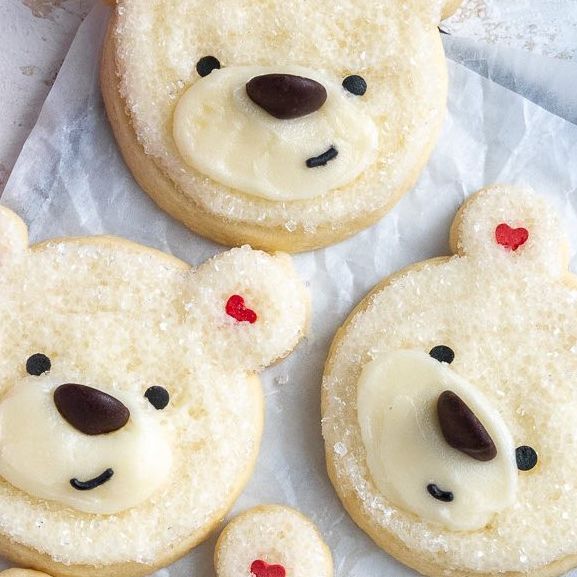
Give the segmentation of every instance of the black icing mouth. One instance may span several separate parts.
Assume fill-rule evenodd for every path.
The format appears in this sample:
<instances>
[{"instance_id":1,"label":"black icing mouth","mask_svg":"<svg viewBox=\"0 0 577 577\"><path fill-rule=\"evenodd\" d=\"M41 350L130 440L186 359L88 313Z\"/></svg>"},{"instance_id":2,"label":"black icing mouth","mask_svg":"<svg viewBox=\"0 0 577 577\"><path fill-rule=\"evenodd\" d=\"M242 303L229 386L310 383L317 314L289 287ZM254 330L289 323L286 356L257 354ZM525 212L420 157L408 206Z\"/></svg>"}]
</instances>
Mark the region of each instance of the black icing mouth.
<instances>
[{"instance_id":1,"label":"black icing mouth","mask_svg":"<svg viewBox=\"0 0 577 577\"><path fill-rule=\"evenodd\" d=\"M70 480L70 483L73 488L80 491L86 491L94 489L102 485L111 479L114 474L113 469L109 468L104 471L103 473L96 477L87 481L79 481L78 479L74 478Z\"/></svg>"},{"instance_id":2,"label":"black icing mouth","mask_svg":"<svg viewBox=\"0 0 577 577\"><path fill-rule=\"evenodd\" d=\"M442 502L449 503L454 500L454 494L449 491L445 491L441 489L435 484L430 484L427 486L427 490L432 497Z\"/></svg>"},{"instance_id":3,"label":"black icing mouth","mask_svg":"<svg viewBox=\"0 0 577 577\"><path fill-rule=\"evenodd\" d=\"M315 168L327 165L331 161L337 158L339 153L337 149L332 145L327 151L318 156L310 158L306 161L307 168Z\"/></svg>"}]
</instances>

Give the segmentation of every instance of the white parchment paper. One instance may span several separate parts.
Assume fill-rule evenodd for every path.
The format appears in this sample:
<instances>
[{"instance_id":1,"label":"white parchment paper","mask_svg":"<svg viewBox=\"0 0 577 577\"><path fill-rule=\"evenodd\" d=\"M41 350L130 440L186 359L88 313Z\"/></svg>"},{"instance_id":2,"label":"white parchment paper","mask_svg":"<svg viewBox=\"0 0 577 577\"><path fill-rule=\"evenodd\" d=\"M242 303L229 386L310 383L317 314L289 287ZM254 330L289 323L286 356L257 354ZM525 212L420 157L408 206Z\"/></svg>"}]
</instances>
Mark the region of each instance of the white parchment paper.
<instances>
[{"instance_id":1,"label":"white parchment paper","mask_svg":"<svg viewBox=\"0 0 577 577\"><path fill-rule=\"evenodd\" d=\"M577 239L577 126L561 117L577 118L573 100L563 98L570 77L577 75L577 65L559 76L554 74L555 62L520 54L514 55L514 66L507 68L507 53L486 53L484 47L447 37L446 46L451 57L480 72L483 76L449 60L451 82L448 119L438 146L417 186L377 225L340 245L294 257L298 268L313 294L314 316L310 336L288 360L266 371L263 380L267 402L266 425L262 448L255 475L235 508L236 512L258 503L286 503L303 511L319 525L334 553L337 577L401 577L415 575L379 550L350 520L337 499L326 475L320 424L320 388L323 365L333 335L357 302L383 277L411 263L448 253L448 231L456 210L467 196L487 184L500 182L530 185L548 197L565 219L575 254ZM98 84L99 54L109 10L98 4L80 29L37 124L23 150L1 200L28 222L32 243L56 236L112 233L170 252L195 265L225 249L198 237L159 210L138 187L124 165L106 120ZM159 572L170 577L213 577L212 560L214 537L172 567ZM540 106L487 78L518 88ZM540 84L540 78L555 78L554 86Z\"/></svg>"}]
</instances>

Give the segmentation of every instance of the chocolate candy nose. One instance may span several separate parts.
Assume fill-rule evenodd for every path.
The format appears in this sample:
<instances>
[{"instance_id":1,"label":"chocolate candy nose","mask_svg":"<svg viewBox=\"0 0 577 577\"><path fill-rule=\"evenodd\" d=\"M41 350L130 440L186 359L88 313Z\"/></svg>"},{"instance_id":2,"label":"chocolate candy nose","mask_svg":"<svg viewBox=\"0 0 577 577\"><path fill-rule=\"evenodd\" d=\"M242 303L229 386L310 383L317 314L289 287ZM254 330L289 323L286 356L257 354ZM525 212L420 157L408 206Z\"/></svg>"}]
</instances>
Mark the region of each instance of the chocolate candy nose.
<instances>
[{"instance_id":1,"label":"chocolate candy nose","mask_svg":"<svg viewBox=\"0 0 577 577\"><path fill-rule=\"evenodd\" d=\"M112 396L91 387L75 384L63 384L54 391L54 402L61 416L78 431L88 435L100 435L119 430L126 425L130 416L128 408L121 402Z\"/></svg>"},{"instance_id":2,"label":"chocolate candy nose","mask_svg":"<svg viewBox=\"0 0 577 577\"><path fill-rule=\"evenodd\" d=\"M455 393L451 391L445 391L438 397L437 408L439 422L443 436L450 446L476 460L484 462L493 460L497 455L497 449L490 435L484 426L463 400Z\"/></svg>"},{"instance_id":3,"label":"chocolate candy nose","mask_svg":"<svg viewBox=\"0 0 577 577\"><path fill-rule=\"evenodd\" d=\"M246 92L253 102L273 116L279 119L293 119L305 116L319 110L327 100L327 92L323 85L316 81L308 78L287 74L268 74L255 77L246 84Z\"/></svg>"}]
</instances>

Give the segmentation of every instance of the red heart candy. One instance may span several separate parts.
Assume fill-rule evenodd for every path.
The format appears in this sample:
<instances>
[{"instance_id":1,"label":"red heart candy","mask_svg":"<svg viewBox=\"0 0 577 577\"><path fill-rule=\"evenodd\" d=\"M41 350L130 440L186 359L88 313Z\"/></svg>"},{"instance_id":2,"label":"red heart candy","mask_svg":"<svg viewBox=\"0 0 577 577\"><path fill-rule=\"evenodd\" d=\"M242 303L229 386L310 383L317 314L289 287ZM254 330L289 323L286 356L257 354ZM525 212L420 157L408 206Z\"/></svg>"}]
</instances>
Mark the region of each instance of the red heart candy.
<instances>
[{"instance_id":1,"label":"red heart candy","mask_svg":"<svg viewBox=\"0 0 577 577\"><path fill-rule=\"evenodd\" d=\"M280 565L271 565L261 560L255 560L251 566L251 573L257 577L286 577L286 571L284 567Z\"/></svg>"},{"instance_id":2,"label":"red heart candy","mask_svg":"<svg viewBox=\"0 0 577 577\"><path fill-rule=\"evenodd\" d=\"M239 295L233 295L228 300L226 307L226 313L239 322L247 322L254 324L257 320L257 314L252 310L245 306L245 302L243 297Z\"/></svg>"},{"instance_id":3,"label":"red heart candy","mask_svg":"<svg viewBox=\"0 0 577 577\"><path fill-rule=\"evenodd\" d=\"M495 232L497 243L515 252L518 248L526 243L529 237L529 231L524 228L512 228L507 224L503 223L498 225Z\"/></svg>"}]
</instances>

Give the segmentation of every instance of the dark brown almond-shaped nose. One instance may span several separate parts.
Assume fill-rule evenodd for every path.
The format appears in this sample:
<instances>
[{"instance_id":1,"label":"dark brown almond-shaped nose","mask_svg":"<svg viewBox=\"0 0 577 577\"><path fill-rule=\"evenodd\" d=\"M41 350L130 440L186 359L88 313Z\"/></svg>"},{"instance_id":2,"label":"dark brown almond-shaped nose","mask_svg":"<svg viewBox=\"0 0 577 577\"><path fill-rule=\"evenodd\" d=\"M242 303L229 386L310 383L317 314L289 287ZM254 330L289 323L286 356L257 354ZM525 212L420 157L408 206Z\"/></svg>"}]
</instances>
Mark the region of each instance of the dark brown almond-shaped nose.
<instances>
[{"instance_id":1,"label":"dark brown almond-shaped nose","mask_svg":"<svg viewBox=\"0 0 577 577\"><path fill-rule=\"evenodd\" d=\"M439 397L437 404L437 411L440 425L444 438L450 446L476 460L485 462L493 460L497 454L497 450L493 440L486 429L473 412L459 396L451 391L444 391Z\"/></svg>"},{"instance_id":2,"label":"dark brown almond-shaped nose","mask_svg":"<svg viewBox=\"0 0 577 577\"><path fill-rule=\"evenodd\" d=\"M299 76L287 74L268 74L252 78L246 85L246 91L252 101L271 115L279 119L293 119L303 117L319 110L327 100L327 92L323 85L314 80Z\"/></svg>"},{"instance_id":3,"label":"dark brown almond-shaped nose","mask_svg":"<svg viewBox=\"0 0 577 577\"><path fill-rule=\"evenodd\" d=\"M130 413L127 407L117 399L106 393L88 386L76 384L63 384L54 391L54 402L61 416L78 431L88 435L100 435L116 431L125 426L129 419Z\"/></svg>"}]
</instances>

